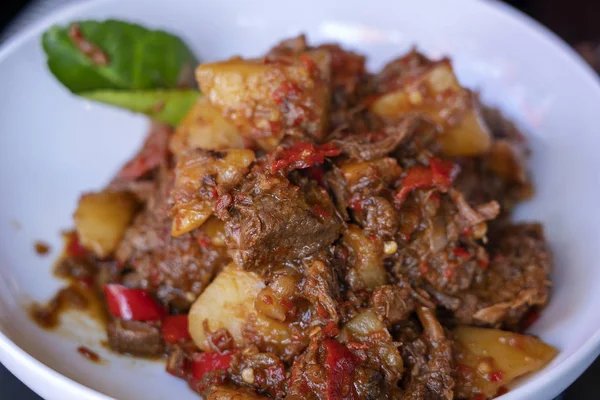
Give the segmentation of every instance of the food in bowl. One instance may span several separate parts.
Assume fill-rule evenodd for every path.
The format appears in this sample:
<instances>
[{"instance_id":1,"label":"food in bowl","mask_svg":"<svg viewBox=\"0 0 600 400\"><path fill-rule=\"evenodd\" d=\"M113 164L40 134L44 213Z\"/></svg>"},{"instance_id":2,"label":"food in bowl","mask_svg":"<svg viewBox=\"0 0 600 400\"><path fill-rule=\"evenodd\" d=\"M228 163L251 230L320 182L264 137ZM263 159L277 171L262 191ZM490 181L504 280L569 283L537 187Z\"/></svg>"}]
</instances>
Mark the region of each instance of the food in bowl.
<instances>
[{"instance_id":1,"label":"food in bowl","mask_svg":"<svg viewBox=\"0 0 600 400\"><path fill-rule=\"evenodd\" d=\"M182 41L167 34L116 21L85 21L51 29L43 38L51 71L74 93L150 115L155 120L143 146L104 189L83 195L74 214L75 231L66 236L65 252L56 270L73 283L46 307L33 309L36 320L52 327L60 304L77 299L85 307L87 296L96 292L106 313L108 343L114 351L142 357L166 357L166 372L187 380L191 388L209 399L374 399L487 399L502 394L515 378L540 369L556 355L556 349L523 332L549 300L551 255L540 224L510 222L511 209L534 194L525 163L529 152L524 136L497 111L482 106L476 93L461 86L448 59L434 61L414 50L392 61L376 74L365 70L365 57L334 44L310 46L303 35L281 42L261 57L199 64L194 71L200 92L193 87L189 72L196 60ZM121 53L140 40L149 53L137 60Z\"/></svg>"}]
</instances>

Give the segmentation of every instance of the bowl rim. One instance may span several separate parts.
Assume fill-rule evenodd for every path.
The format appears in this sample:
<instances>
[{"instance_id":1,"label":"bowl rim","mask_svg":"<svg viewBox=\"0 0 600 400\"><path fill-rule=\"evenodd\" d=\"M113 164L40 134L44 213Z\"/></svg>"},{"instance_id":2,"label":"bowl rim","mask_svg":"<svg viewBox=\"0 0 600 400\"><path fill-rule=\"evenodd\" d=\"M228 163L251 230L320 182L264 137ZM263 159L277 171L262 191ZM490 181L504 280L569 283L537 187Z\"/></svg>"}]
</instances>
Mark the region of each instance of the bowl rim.
<instances>
[{"instance_id":1,"label":"bowl rim","mask_svg":"<svg viewBox=\"0 0 600 400\"><path fill-rule=\"evenodd\" d=\"M4 333L0 323L0 362L31 389L42 395L38 385L29 385L35 381L27 376L35 376L35 380L49 383L48 392L68 392L80 399L99 400L107 400L113 398L94 389L88 387L56 371L35 358L8 338ZM545 389L558 392L568 386L578 377L579 373L569 376L570 372L582 367L586 370L600 352L600 326L575 352L541 376L514 389L501 397L506 400L517 399L524 399ZM527 28L538 40L545 41L558 54L568 59L578 73L587 80L597 93L600 99L600 78L595 72L579 55L575 50L549 29L531 17L505 3L495 0L463 0L463 2L477 3L489 12L508 19ZM33 37L38 36L46 29L59 21L74 17L81 12L105 3L117 3L118 0L84 0L77 3L63 6L28 26L11 37L8 37L0 47L0 64L24 43Z\"/></svg>"}]
</instances>

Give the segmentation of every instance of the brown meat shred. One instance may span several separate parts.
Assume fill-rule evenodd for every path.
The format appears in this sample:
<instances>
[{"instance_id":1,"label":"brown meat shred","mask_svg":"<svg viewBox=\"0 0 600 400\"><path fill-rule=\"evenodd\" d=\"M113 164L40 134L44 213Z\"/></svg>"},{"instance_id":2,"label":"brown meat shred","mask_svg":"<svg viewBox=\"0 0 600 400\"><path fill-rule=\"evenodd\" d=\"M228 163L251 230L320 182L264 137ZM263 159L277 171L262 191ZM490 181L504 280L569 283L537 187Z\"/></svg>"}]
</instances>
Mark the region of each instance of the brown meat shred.
<instances>
[{"instance_id":1,"label":"brown meat shred","mask_svg":"<svg viewBox=\"0 0 600 400\"><path fill-rule=\"evenodd\" d=\"M461 296L465 299L455 314L458 320L463 323L478 324L517 329L522 318L534 307L541 307L547 304L550 293L550 283L549 276L552 257L545 241L542 228L539 224L509 224L493 231L490 235L490 242L493 246L490 250L491 261L487 269L476 281L471 290Z\"/></svg>"}]
</instances>

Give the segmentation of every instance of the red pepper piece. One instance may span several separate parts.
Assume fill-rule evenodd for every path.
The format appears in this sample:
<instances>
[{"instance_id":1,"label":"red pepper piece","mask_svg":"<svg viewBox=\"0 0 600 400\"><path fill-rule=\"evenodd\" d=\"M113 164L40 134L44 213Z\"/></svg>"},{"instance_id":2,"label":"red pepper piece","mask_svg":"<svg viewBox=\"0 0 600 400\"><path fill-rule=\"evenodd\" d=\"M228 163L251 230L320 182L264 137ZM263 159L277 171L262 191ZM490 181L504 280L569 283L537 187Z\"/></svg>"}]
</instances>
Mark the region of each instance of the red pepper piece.
<instances>
[{"instance_id":1,"label":"red pepper piece","mask_svg":"<svg viewBox=\"0 0 600 400\"><path fill-rule=\"evenodd\" d=\"M289 81L284 81L273 91L272 96L273 100L278 104L281 104L285 98L295 97L301 93L301 89L293 83Z\"/></svg>"},{"instance_id":2,"label":"red pepper piece","mask_svg":"<svg viewBox=\"0 0 600 400\"><path fill-rule=\"evenodd\" d=\"M431 169L423 166L414 166L408 170L406 175L403 180L400 190L396 193L395 198L398 205L402 204L410 192L416 189L426 187L432 186L434 182L433 179L433 175Z\"/></svg>"},{"instance_id":3,"label":"red pepper piece","mask_svg":"<svg viewBox=\"0 0 600 400\"><path fill-rule=\"evenodd\" d=\"M489 266L489 256L486 252L483 256L478 259L478 262L481 268L484 270Z\"/></svg>"},{"instance_id":4,"label":"red pepper piece","mask_svg":"<svg viewBox=\"0 0 600 400\"><path fill-rule=\"evenodd\" d=\"M446 267L444 271L444 275L447 280L450 280L453 276L455 271L456 265L453 264L455 263L449 263Z\"/></svg>"},{"instance_id":5,"label":"red pepper piece","mask_svg":"<svg viewBox=\"0 0 600 400\"><path fill-rule=\"evenodd\" d=\"M463 248L462 247L458 247L453 250L453 254L458 258L462 258L471 259L472 257L472 255Z\"/></svg>"},{"instance_id":6,"label":"red pepper piece","mask_svg":"<svg viewBox=\"0 0 600 400\"><path fill-rule=\"evenodd\" d=\"M188 315L171 315L166 317L163 321L162 328L162 336L164 341L169 344L176 344L192 340L188 329Z\"/></svg>"},{"instance_id":7,"label":"red pepper piece","mask_svg":"<svg viewBox=\"0 0 600 400\"><path fill-rule=\"evenodd\" d=\"M435 186L440 190L445 192L451 184L453 180L459 172L459 168L456 164L436 158L429 158L430 167L418 166L414 166L408 170L400 188L395 196L398 207L402 204L410 192L416 189L427 187Z\"/></svg>"},{"instance_id":8,"label":"red pepper piece","mask_svg":"<svg viewBox=\"0 0 600 400\"><path fill-rule=\"evenodd\" d=\"M449 161L445 161L437 158L431 157L429 161L432 172L434 182L439 185L446 187L450 186L459 171L459 167L455 164Z\"/></svg>"},{"instance_id":9,"label":"red pepper piece","mask_svg":"<svg viewBox=\"0 0 600 400\"><path fill-rule=\"evenodd\" d=\"M488 379L492 382L499 382L503 380L503 375L502 371L493 371L488 375Z\"/></svg>"},{"instance_id":10,"label":"red pepper piece","mask_svg":"<svg viewBox=\"0 0 600 400\"><path fill-rule=\"evenodd\" d=\"M427 262L423 261L421 261L419 265L419 269L422 275L427 274L429 270L429 266Z\"/></svg>"},{"instance_id":11,"label":"red pepper piece","mask_svg":"<svg viewBox=\"0 0 600 400\"><path fill-rule=\"evenodd\" d=\"M113 316L126 320L149 321L160 320L165 314L165 310L151 294L146 289L133 289L117 284L109 284L104 286L104 292L106 297L106 301L110 312Z\"/></svg>"},{"instance_id":12,"label":"red pepper piece","mask_svg":"<svg viewBox=\"0 0 600 400\"><path fill-rule=\"evenodd\" d=\"M82 258L86 256L87 252L84 246L80 243L78 235L74 232L68 234L66 248L65 252L68 257L77 258Z\"/></svg>"},{"instance_id":13,"label":"red pepper piece","mask_svg":"<svg viewBox=\"0 0 600 400\"><path fill-rule=\"evenodd\" d=\"M355 211L355 212L360 213L362 210L362 200L359 198L353 198L349 203L349 207Z\"/></svg>"},{"instance_id":14,"label":"red pepper piece","mask_svg":"<svg viewBox=\"0 0 600 400\"><path fill-rule=\"evenodd\" d=\"M159 127L155 127L151 132L138 154L126 164L122 168L118 175L119 178L131 180L138 178L149 172L166 160L168 153L167 144L168 146L169 133L166 128Z\"/></svg>"},{"instance_id":15,"label":"red pepper piece","mask_svg":"<svg viewBox=\"0 0 600 400\"><path fill-rule=\"evenodd\" d=\"M325 334L331 337L334 337L338 335L340 331L336 323L332 321L328 322L324 329Z\"/></svg>"},{"instance_id":16,"label":"red pepper piece","mask_svg":"<svg viewBox=\"0 0 600 400\"><path fill-rule=\"evenodd\" d=\"M319 205L318 204L313 206L313 213L321 219L323 220L327 220L330 216L329 212L328 212L323 208Z\"/></svg>"},{"instance_id":17,"label":"red pepper piece","mask_svg":"<svg viewBox=\"0 0 600 400\"><path fill-rule=\"evenodd\" d=\"M346 399L359 400L353 384L354 376L354 372L358 362L348 348L334 339L325 339L323 344L327 352L325 363L327 367L327 400L339 400Z\"/></svg>"},{"instance_id":18,"label":"red pepper piece","mask_svg":"<svg viewBox=\"0 0 600 400\"><path fill-rule=\"evenodd\" d=\"M208 352L204 353L196 353L192 355L191 372L191 377L197 380L201 380L204 375L209 372L219 370L227 370L230 366L232 358L232 354L221 354L213 352Z\"/></svg>"},{"instance_id":19,"label":"red pepper piece","mask_svg":"<svg viewBox=\"0 0 600 400\"><path fill-rule=\"evenodd\" d=\"M209 237L205 234L203 233L201 233L196 236L196 240L199 245L204 248L208 247L211 245L211 241Z\"/></svg>"},{"instance_id":20,"label":"red pepper piece","mask_svg":"<svg viewBox=\"0 0 600 400\"><path fill-rule=\"evenodd\" d=\"M329 143L317 146L307 142L296 142L293 146L284 149L275 154L270 168L272 174L284 168L297 169L302 169L311 167L318 163L323 163L326 157L331 157L338 156L341 152L341 150L337 149L333 144Z\"/></svg>"},{"instance_id":21,"label":"red pepper piece","mask_svg":"<svg viewBox=\"0 0 600 400\"><path fill-rule=\"evenodd\" d=\"M300 60L304 68L311 74L316 71L318 71L318 67L314 60L306 54L302 54L300 57Z\"/></svg>"}]
</instances>

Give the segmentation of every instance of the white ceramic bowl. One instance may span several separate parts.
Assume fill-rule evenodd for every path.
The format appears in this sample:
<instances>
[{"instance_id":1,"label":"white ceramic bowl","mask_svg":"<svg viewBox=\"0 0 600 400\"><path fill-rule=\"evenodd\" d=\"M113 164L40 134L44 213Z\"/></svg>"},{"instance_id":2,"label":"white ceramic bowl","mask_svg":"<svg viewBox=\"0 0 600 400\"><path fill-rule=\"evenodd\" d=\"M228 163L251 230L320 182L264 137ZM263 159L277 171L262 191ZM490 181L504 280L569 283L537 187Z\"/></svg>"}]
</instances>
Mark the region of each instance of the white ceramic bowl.
<instances>
[{"instance_id":1,"label":"white ceramic bowl","mask_svg":"<svg viewBox=\"0 0 600 400\"><path fill-rule=\"evenodd\" d=\"M596 209L600 192L600 138L600 88L597 78L566 45L532 20L499 3L467 1L425 0L418 1L350 0L343 1L307 0L294 2L242 0L215 2L192 0L109 0L88 2L59 11L0 49L0 320L0 361L35 391L47 399L137 399L197 399L184 382L165 374L163 364L110 355L98 343L104 335L90 320L73 315L56 334L43 331L30 321L23 307L32 300L46 301L61 284L51 276L51 265L59 250L59 230L71 227L71 214L81 191L100 188L139 145L148 122L144 118L73 97L49 74L40 45L40 35L49 25L84 18L121 18L172 31L184 37L203 61L237 54L258 55L278 39L305 31L313 42L338 41L369 55L370 66L374 68L416 44L432 56L451 55L462 83L481 90L484 100L500 107L528 131L534 152L531 165L537 185L537 198L519 209L518 217L543 221L556 255L553 298L533 332L561 350L557 358L544 370L519 382L503 399L548 400L565 388L586 368L600 351L600 214ZM106 362L100 365L90 363L74 351L81 343L98 351ZM35 255L32 243L39 238L52 244L53 253L45 259Z\"/></svg>"}]
</instances>

